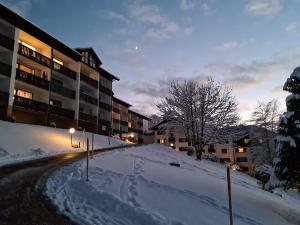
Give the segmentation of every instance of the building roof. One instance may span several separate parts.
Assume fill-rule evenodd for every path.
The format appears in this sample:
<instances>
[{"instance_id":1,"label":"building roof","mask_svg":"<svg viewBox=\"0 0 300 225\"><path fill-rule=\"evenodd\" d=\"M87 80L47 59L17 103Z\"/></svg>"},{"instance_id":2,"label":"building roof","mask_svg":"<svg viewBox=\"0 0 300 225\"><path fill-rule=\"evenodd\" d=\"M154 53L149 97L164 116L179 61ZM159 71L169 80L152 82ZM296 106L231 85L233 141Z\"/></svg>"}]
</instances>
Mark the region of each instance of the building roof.
<instances>
[{"instance_id":1,"label":"building roof","mask_svg":"<svg viewBox=\"0 0 300 225\"><path fill-rule=\"evenodd\" d=\"M130 113L142 118L146 120L152 120L150 118L143 115L134 111L130 110L128 110L129 112Z\"/></svg>"},{"instance_id":2,"label":"building roof","mask_svg":"<svg viewBox=\"0 0 300 225\"><path fill-rule=\"evenodd\" d=\"M76 51L80 52L84 51L88 51L93 57L93 60L94 58L97 62L97 64L101 65L102 63L102 62L97 54L92 47L86 47L82 48L75 48Z\"/></svg>"},{"instance_id":3,"label":"building roof","mask_svg":"<svg viewBox=\"0 0 300 225\"><path fill-rule=\"evenodd\" d=\"M113 101L114 101L120 104L127 106L127 107L131 107L132 105L120 99L115 97L114 95L113 97Z\"/></svg>"},{"instance_id":4,"label":"building roof","mask_svg":"<svg viewBox=\"0 0 300 225\"><path fill-rule=\"evenodd\" d=\"M16 27L37 38L43 42L61 52L67 56L77 61L81 60L81 55L77 52L52 36L35 25L17 14L6 7L4 5L0 4L0 18L8 22Z\"/></svg>"},{"instance_id":5,"label":"building roof","mask_svg":"<svg viewBox=\"0 0 300 225\"><path fill-rule=\"evenodd\" d=\"M98 69L101 75L106 78L110 80L118 80L119 82L120 79L114 75L103 69L104 68L99 67L99 69Z\"/></svg>"}]
</instances>

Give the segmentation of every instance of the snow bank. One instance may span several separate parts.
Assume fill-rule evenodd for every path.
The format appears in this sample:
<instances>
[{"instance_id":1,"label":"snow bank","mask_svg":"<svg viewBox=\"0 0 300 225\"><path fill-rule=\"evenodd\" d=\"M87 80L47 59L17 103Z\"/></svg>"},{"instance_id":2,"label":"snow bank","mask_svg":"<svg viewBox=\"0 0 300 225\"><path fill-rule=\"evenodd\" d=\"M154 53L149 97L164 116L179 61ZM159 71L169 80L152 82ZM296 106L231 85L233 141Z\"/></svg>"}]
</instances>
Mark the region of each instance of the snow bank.
<instances>
[{"instance_id":1,"label":"snow bank","mask_svg":"<svg viewBox=\"0 0 300 225\"><path fill-rule=\"evenodd\" d=\"M3 121L0 121L0 165L8 164L16 162L44 157L63 153L83 151L83 149L72 148L71 145L70 135L68 130L41 126L7 122ZM100 135L94 135L94 148L113 146L124 144L122 141L112 138L111 139L111 146L108 142L108 137ZM82 147L82 132L77 131L73 136L73 143L77 145L80 140ZM91 138L91 133L86 133L85 136Z\"/></svg>"},{"instance_id":2,"label":"snow bank","mask_svg":"<svg viewBox=\"0 0 300 225\"><path fill-rule=\"evenodd\" d=\"M60 211L80 224L131 225L155 225L159 224L180 225L205 225L228 224L228 212L226 170L223 165L204 160L199 161L161 145L154 144L135 148L102 153L98 155L91 161L90 176L90 182L85 182L85 162L81 161L68 166L58 171L47 181L47 194ZM260 189L256 180L242 173L232 171L232 186L234 221L235 225L283 225L296 224L295 220L300 218L300 203L291 199L283 198ZM170 166L171 161L180 163L180 167Z\"/></svg>"}]
</instances>

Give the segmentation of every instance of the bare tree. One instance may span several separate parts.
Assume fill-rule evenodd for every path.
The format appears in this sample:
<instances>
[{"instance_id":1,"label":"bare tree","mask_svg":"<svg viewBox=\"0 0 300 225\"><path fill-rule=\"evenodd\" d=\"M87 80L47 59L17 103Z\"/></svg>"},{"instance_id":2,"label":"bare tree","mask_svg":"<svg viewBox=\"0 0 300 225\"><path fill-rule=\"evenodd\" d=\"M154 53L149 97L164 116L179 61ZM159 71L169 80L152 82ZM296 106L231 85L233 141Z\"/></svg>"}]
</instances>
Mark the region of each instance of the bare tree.
<instances>
[{"instance_id":1,"label":"bare tree","mask_svg":"<svg viewBox=\"0 0 300 225\"><path fill-rule=\"evenodd\" d=\"M160 122L162 121L162 120L161 116L155 114L151 114L149 118L150 118L149 125L150 128L156 125Z\"/></svg>"},{"instance_id":2,"label":"bare tree","mask_svg":"<svg viewBox=\"0 0 300 225\"><path fill-rule=\"evenodd\" d=\"M273 100L266 102L258 102L258 104L255 110L252 114L252 116L251 121L255 123L258 127L262 128L263 132L262 135L263 135L262 139L264 140L263 143L264 148L265 146L266 152L263 148L262 150L264 151L257 153L256 159L257 158L258 163L263 163L267 162L268 164L272 165L274 156L275 156L274 141L274 135L277 130L279 118L281 113L280 112L280 105L278 101L274 99Z\"/></svg>"},{"instance_id":3,"label":"bare tree","mask_svg":"<svg viewBox=\"0 0 300 225\"><path fill-rule=\"evenodd\" d=\"M231 94L231 90L215 82L212 78L208 78L206 82L200 84L194 81L187 81L180 83L172 82L169 91L169 96L164 99L158 107L164 118L169 119L170 122L182 127L184 129L188 139L195 148L197 153L197 158L201 159L201 155L205 145L218 141L222 141L230 135L226 128L236 124L238 120L237 108L237 104L234 98Z\"/></svg>"}]
</instances>

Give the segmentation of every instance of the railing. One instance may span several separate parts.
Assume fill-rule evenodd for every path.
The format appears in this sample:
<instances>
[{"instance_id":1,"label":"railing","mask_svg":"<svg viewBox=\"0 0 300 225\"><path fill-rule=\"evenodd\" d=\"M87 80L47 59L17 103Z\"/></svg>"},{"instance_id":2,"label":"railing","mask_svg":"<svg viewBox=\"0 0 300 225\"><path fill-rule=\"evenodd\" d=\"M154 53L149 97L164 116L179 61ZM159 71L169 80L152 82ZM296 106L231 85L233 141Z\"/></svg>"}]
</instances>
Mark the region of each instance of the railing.
<instances>
[{"instance_id":1,"label":"railing","mask_svg":"<svg viewBox=\"0 0 300 225\"><path fill-rule=\"evenodd\" d=\"M120 113L120 110L118 108L114 107L113 108L113 112L118 113Z\"/></svg>"},{"instance_id":2,"label":"railing","mask_svg":"<svg viewBox=\"0 0 300 225\"><path fill-rule=\"evenodd\" d=\"M58 72L64 75L65 75L70 78L76 80L76 72L70 69L55 62L53 62L53 67L52 65L53 70Z\"/></svg>"},{"instance_id":3,"label":"railing","mask_svg":"<svg viewBox=\"0 0 300 225\"><path fill-rule=\"evenodd\" d=\"M85 121L93 123L97 123L97 116L91 115L81 112L79 112L79 119Z\"/></svg>"},{"instance_id":4,"label":"railing","mask_svg":"<svg viewBox=\"0 0 300 225\"><path fill-rule=\"evenodd\" d=\"M14 40L5 36L1 34L0 35L0 46L2 46L10 50L13 50L14 46Z\"/></svg>"},{"instance_id":5,"label":"railing","mask_svg":"<svg viewBox=\"0 0 300 225\"><path fill-rule=\"evenodd\" d=\"M71 119L72 121L74 118L74 113L76 113L72 110L66 109L59 107L51 105L50 106L50 113L56 115Z\"/></svg>"},{"instance_id":6,"label":"railing","mask_svg":"<svg viewBox=\"0 0 300 225\"><path fill-rule=\"evenodd\" d=\"M62 85L52 82L51 85L51 91L66 97L68 97L72 99L75 99L75 91L64 87Z\"/></svg>"},{"instance_id":7,"label":"railing","mask_svg":"<svg viewBox=\"0 0 300 225\"><path fill-rule=\"evenodd\" d=\"M45 79L43 79L27 72L17 69L16 72L16 79L24 82L38 87L47 90L49 90L49 81Z\"/></svg>"},{"instance_id":8,"label":"railing","mask_svg":"<svg viewBox=\"0 0 300 225\"><path fill-rule=\"evenodd\" d=\"M31 99L25 98L18 96L15 95L14 98L14 106L23 108L27 109L31 109L35 111L42 112L47 112L48 110L48 104L36 101Z\"/></svg>"},{"instance_id":9,"label":"railing","mask_svg":"<svg viewBox=\"0 0 300 225\"><path fill-rule=\"evenodd\" d=\"M107 111L111 112L112 106L108 104L103 102L99 102L99 108L102 109L106 110Z\"/></svg>"},{"instance_id":10,"label":"railing","mask_svg":"<svg viewBox=\"0 0 300 225\"><path fill-rule=\"evenodd\" d=\"M120 124L124 126L128 126L128 122L126 121L120 120Z\"/></svg>"},{"instance_id":11,"label":"railing","mask_svg":"<svg viewBox=\"0 0 300 225\"><path fill-rule=\"evenodd\" d=\"M11 66L4 63L0 62L0 74L2 74L8 77L11 77Z\"/></svg>"},{"instance_id":12,"label":"railing","mask_svg":"<svg viewBox=\"0 0 300 225\"><path fill-rule=\"evenodd\" d=\"M98 89L98 81L93 79L86 75L82 73L80 75L80 80L83 81L93 87L97 89Z\"/></svg>"},{"instance_id":13,"label":"railing","mask_svg":"<svg viewBox=\"0 0 300 225\"><path fill-rule=\"evenodd\" d=\"M7 106L8 105L9 93L4 92L0 91L0 106Z\"/></svg>"},{"instance_id":14,"label":"railing","mask_svg":"<svg viewBox=\"0 0 300 225\"><path fill-rule=\"evenodd\" d=\"M99 124L104 125L110 127L111 123L112 122L104 119L99 119Z\"/></svg>"},{"instance_id":15,"label":"railing","mask_svg":"<svg viewBox=\"0 0 300 225\"><path fill-rule=\"evenodd\" d=\"M39 63L48 67L51 67L51 59L29 48L21 44L19 44L19 48L18 50L19 54L20 54L29 58L34 61Z\"/></svg>"},{"instance_id":16,"label":"railing","mask_svg":"<svg viewBox=\"0 0 300 225\"><path fill-rule=\"evenodd\" d=\"M80 99L91 104L96 105L97 105L98 100L95 98L91 96L81 92L80 95Z\"/></svg>"},{"instance_id":17,"label":"railing","mask_svg":"<svg viewBox=\"0 0 300 225\"><path fill-rule=\"evenodd\" d=\"M108 88L101 85L100 84L99 91L100 91L110 96L112 95L112 90Z\"/></svg>"}]
</instances>

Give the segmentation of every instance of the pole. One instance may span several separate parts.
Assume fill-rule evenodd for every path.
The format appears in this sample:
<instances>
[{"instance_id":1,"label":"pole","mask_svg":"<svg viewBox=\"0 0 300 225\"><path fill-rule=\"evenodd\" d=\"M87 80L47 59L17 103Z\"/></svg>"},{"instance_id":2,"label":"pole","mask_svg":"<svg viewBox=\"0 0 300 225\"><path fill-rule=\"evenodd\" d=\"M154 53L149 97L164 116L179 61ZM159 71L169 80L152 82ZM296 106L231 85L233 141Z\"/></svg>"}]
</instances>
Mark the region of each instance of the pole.
<instances>
[{"instance_id":1,"label":"pole","mask_svg":"<svg viewBox=\"0 0 300 225\"><path fill-rule=\"evenodd\" d=\"M93 160L94 152L94 133L92 133L92 150L91 157Z\"/></svg>"},{"instance_id":2,"label":"pole","mask_svg":"<svg viewBox=\"0 0 300 225\"><path fill-rule=\"evenodd\" d=\"M87 159L86 163L87 161L86 170L86 181L89 181L89 140L87 137L87 154L86 161Z\"/></svg>"},{"instance_id":3,"label":"pole","mask_svg":"<svg viewBox=\"0 0 300 225\"><path fill-rule=\"evenodd\" d=\"M227 165L227 179L228 191L228 195L229 209L229 213L230 225L233 225L233 219L232 208L231 193L231 182L230 173L230 169Z\"/></svg>"}]
</instances>

